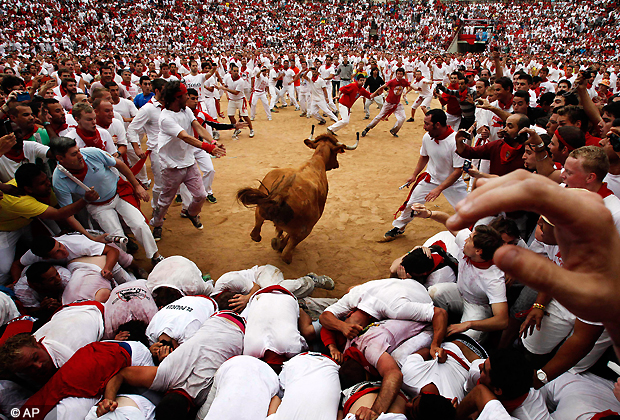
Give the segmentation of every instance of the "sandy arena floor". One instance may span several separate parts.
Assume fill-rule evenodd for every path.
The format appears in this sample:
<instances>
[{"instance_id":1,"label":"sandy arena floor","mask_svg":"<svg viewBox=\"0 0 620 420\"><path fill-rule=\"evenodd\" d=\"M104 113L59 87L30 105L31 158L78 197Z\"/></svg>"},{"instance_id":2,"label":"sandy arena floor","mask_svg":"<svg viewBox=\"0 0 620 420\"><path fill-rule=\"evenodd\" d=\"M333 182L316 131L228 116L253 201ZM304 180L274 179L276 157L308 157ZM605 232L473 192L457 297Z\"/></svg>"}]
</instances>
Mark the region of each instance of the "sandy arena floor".
<instances>
[{"instance_id":1,"label":"sandy arena floor","mask_svg":"<svg viewBox=\"0 0 620 420\"><path fill-rule=\"evenodd\" d=\"M296 248L291 265L284 263L270 245L274 232L273 224L267 220L262 229L262 243L253 242L249 235L254 223L254 210L246 208L235 200L236 190L248 186L256 186L269 170L280 167L299 167L314 153L302 141L309 136L312 124L318 124L315 119L300 118L292 106L282 109L268 121L260 103L254 123L255 137L250 139L246 128L237 142L231 139L232 132L222 132L221 140L226 146L228 156L214 160L216 173L213 189L218 202L204 205L201 215L204 229L196 230L189 221L179 216L180 204L171 205L164 227L162 240L158 243L162 256L182 255L194 261L203 272L208 272L215 279L228 271L250 268L254 265L273 264L282 269L286 278L295 278L310 272L329 275L336 281L336 289L330 292L317 290L315 297L341 297L351 285L371 280L389 277L389 266L392 261L444 228L435 222L415 219L408 227L404 237L388 243L378 242L390 228L394 213L406 198L408 189L397 190L411 174L418 158L423 131L423 114L418 110L415 123L405 122L397 139L388 132L396 120L393 115L388 122L381 122L361 140L358 149L339 155L340 168L329 172L329 194L323 215L309 236ZM370 120L364 120L363 101L359 99L353 108L350 125L338 133L340 142L354 144L356 132L363 130ZM431 207L452 213L452 209L442 195ZM135 257L146 267L150 265L141 250ZM149 204L143 202L142 209L149 218L152 211ZM315 127L315 136L324 132L329 124ZM379 112L374 103L371 107L371 119ZM409 96L410 104L418 96L412 92ZM226 103L223 97L221 110L226 110ZM405 106L406 112L410 115L410 106ZM432 107L439 107L435 99Z\"/></svg>"}]
</instances>

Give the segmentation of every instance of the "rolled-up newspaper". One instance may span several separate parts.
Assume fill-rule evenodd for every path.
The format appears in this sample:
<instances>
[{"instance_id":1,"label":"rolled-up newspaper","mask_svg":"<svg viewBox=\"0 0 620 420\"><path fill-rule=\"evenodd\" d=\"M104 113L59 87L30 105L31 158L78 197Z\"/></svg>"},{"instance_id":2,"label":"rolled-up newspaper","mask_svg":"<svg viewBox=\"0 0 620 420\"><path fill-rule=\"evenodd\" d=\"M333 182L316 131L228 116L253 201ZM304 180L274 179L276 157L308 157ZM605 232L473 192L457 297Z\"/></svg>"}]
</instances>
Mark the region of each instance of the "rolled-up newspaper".
<instances>
[{"instance_id":1,"label":"rolled-up newspaper","mask_svg":"<svg viewBox=\"0 0 620 420\"><path fill-rule=\"evenodd\" d=\"M74 182L86 191L90 191L92 189L91 188L87 186L81 181L72 174L65 168L61 165L57 163L57 168L62 172Z\"/></svg>"}]
</instances>

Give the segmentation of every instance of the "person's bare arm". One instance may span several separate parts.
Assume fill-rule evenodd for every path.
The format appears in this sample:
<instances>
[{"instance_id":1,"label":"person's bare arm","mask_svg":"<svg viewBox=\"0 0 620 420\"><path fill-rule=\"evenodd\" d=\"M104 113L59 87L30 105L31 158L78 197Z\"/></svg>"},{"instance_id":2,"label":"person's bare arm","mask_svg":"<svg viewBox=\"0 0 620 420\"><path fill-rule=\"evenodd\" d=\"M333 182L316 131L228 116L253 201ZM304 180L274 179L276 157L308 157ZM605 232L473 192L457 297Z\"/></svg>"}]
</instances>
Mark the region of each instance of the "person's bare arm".
<instances>
[{"instance_id":1,"label":"person's bare arm","mask_svg":"<svg viewBox=\"0 0 620 420\"><path fill-rule=\"evenodd\" d=\"M214 140L209 131L204 128L198 121L199 120L194 120L192 123L192 127L200 137L204 140L212 143Z\"/></svg>"},{"instance_id":2,"label":"person's bare arm","mask_svg":"<svg viewBox=\"0 0 620 420\"><path fill-rule=\"evenodd\" d=\"M224 148L217 145L212 144L208 142L203 142L190 135L183 129L177 136L181 140L197 148L202 149L215 156L223 156L227 153Z\"/></svg>"},{"instance_id":3,"label":"person's bare arm","mask_svg":"<svg viewBox=\"0 0 620 420\"><path fill-rule=\"evenodd\" d=\"M448 328L448 335L450 335L463 332L471 329L479 331L500 331L506 329L508 326L509 321L508 310L508 305L506 301L501 303L496 303L491 305L493 315L492 317L481 320L468 321L457 324L450 325Z\"/></svg>"},{"instance_id":4,"label":"person's bare arm","mask_svg":"<svg viewBox=\"0 0 620 420\"><path fill-rule=\"evenodd\" d=\"M115 410L118 404L115 401L120 388L124 383L130 386L148 388L151 386L155 378L158 368L149 366L131 366L122 369L114 376L109 380L105 387L103 400L97 404L97 416L99 417L108 412Z\"/></svg>"},{"instance_id":5,"label":"person's bare arm","mask_svg":"<svg viewBox=\"0 0 620 420\"><path fill-rule=\"evenodd\" d=\"M424 204L420 203L414 203L411 208L411 209L417 213L416 216L420 218L426 219L430 219L442 224L445 226L450 215L444 212L440 211L433 211L428 209ZM451 234L455 235L459 232L450 230Z\"/></svg>"},{"instance_id":6,"label":"person's bare arm","mask_svg":"<svg viewBox=\"0 0 620 420\"><path fill-rule=\"evenodd\" d=\"M452 185L462 176L462 168L454 168L453 172L438 186L429 192L425 198L426 202L431 202L435 200L443 191L448 188Z\"/></svg>"},{"instance_id":7,"label":"person's bare arm","mask_svg":"<svg viewBox=\"0 0 620 420\"><path fill-rule=\"evenodd\" d=\"M148 202L150 198L148 194L137 180L131 170L122 160L116 158L116 164L114 165L133 187L134 191L142 201Z\"/></svg>"},{"instance_id":8,"label":"person's bare arm","mask_svg":"<svg viewBox=\"0 0 620 420\"><path fill-rule=\"evenodd\" d=\"M442 363L446 361L446 355L444 349L440 346L446 336L448 324L448 314L446 310L436 307L434 309L434 314L432 322L433 330L433 339L430 348L430 355L434 358L432 359L438 358L439 362Z\"/></svg>"},{"instance_id":9,"label":"person's bare arm","mask_svg":"<svg viewBox=\"0 0 620 420\"><path fill-rule=\"evenodd\" d=\"M105 244L102 254L106 256L106 261L104 267L101 272L102 276L107 279L111 279L113 275L112 272L114 267L118 261L119 256L121 252L116 248Z\"/></svg>"},{"instance_id":10,"label":"person's bare arm","mask_svg":"<svg viewBox=\"0 0 620 420\"><path fill-rule=\"evenodd\" d=\"M235 294L229 301L232 310L239 313L246 307L250 299L261 287L257 283L253 283L253 287L251 289L248 294Z\"/></svg>"},{"instance_id":11,"label":"person's bare arm","mask_svg":"<svg viewBox=\"0 0 620 420\"><path fill-rule=\"evenodd\" d=\"M429 160L429 157L420 155L415 168L411 177L407 179L407 183L411 184L415 183L416 180L419 175L426 166Z\"/></svg>"},{"instance_id":12,"label":"person's bare arm","mask_svg":"<svg viewBox=\"0 0 620 420\"><path fill-rule=\"evenodd\" d=\"M587 90L587 80L584 79L582 73L579 73L575 81L576 89L579 99L579 101L589 119L595 128L598 127L600 122L602 118L599 110L592 100ZM601 134L605 136L606 132Z\"/></svg>"},{"instance_id":13,"label":"person's bare arm","mask_svg":"<svg viewBox=\"0 0 620 420\"><path fill-rule=\"evenodd\" d=\"M324 311L319 317L319 321L323 327L332 330L336 331L340 331L346 338L352 339L358 336L363 329L362 325L356 324L349 324L344 322L340 320L332 313L328 311Z\"/></svg>"},{"instance_id":14,"label":"person's bare arm","mask_svg":"<svg viewBox=\"0 0 620 420\"><path fill-rule=\"evenodd\" d=\"M497 107L491 106L489 102L486 98L480 98L476 100L476 106L483 109L488 110L492 112L502 119L504 121L506 121L512 114Z\"/></svg>"},{"instance_id":15,"label":"person's bare arm","mask_svg":"<svg viewBox=\"0 0 620 420\"><path fill-rule=\"evenodd\" d=\"M66 219L75 214L85 207L89 202L96 201L99 197L96 191L92 187L91 190L87 192L85 192L85 196L74 202L66 206L57 209L51 206L50 206L42 213L38 217L42 219L55 220L61 220Z\"/></svg>"},{"instance_id":16,"label":"person's bare arm","mask_svg":"<svg viewBox=\"0 0 620 420\"><path fill-rule=\"evenodd\" d=\"M378 395L370 410L376 414L380 414L387 411L394 401L402 385L403 377L402 373L396 362L389 353L384 352L378 360L376 368L382 378L382 384ZM361 417L358 415L359 411L356 415L358 419L373 418L371 417Z\"/></svg>"}]
</instances>

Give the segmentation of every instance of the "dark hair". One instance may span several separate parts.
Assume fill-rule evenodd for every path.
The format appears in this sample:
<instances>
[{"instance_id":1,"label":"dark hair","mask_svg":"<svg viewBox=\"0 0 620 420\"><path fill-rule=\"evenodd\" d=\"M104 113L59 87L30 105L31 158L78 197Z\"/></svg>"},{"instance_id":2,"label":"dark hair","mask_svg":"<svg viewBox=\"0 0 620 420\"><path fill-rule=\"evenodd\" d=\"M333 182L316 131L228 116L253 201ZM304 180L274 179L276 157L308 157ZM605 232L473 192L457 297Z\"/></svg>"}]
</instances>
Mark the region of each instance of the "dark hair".
<instances>
[{"instance_id":1,"label":"dark hair","mask_svg":"<svg viewBox=\"0 0 620 420\"><path fill-rule=\"evenodd\" d=\"M516 91L513 96L525 99L529 107L530 96L529 92L525 91Z\"/></svg>"},{"instance_id":2,"label":"dark hair","mask_svg":"<svg viewBox=\"0 0 620 420\"><path fill-rule=\"evenodd\" d=\"M230 305L229 300L233 298L236 293L231 291L225 290L213 298L216 302L219 310L232 310Z\"/></svg>"},{"instance_id":3,"label":"dark hair","mask_svg":"<svg viewBox=\"0 0 620 420\"><path fill-rule=\"evenodd\" d=\"M168 83L166 80L160 78L156 78L151 81L151 83L153 91L157 90L161 91L165 88Z\"/></svg>"},{"instance_id":4,"label":"dark hair","mask_svg":"<svg viewBox=\"0 0 620 420\"><path fill-rule=\"evenodd\" d=\"M69 82L77 83L75 79L73 78L63 78L61 82L61 87L65 90Z\"/></svg>"},{"instance_id":5,"label":"dark hair","mask_svg":"<svg viewBox=\"0 0 620 420\"><path fill-rule=\"evenodd\" d=\"M572 85L572 83L567 79L563 79L559 81L558 84L559 85L560 83L564 83L568 85L568 89L571 89Z\"/></svg>"},{"instance_id":6,"label":"dark hair","mask_svg":"<svg viewBox=\"0 0 620 420\"><path fill-rule=\"evenodd\" d=\"M137 341L143 344L148 348L149 346L149 342L147 337L145 333L148 326L144 321L140 320L132 320L120 325L115 332L117 334L123 331L129 332L129 336L126 341Z\"/></svg>"},{"instance_id":7,"label":"dark hair","mask_svg":"<svg viewBox=\"0 0 620 420\"><path fill-rule=\"evenodd\" d=\"M106 88L109 89L109 88L114 86L118 86L118 84L117 83L113 81L110 81L104 84L105 89Z\"/></svg>"},{"instance_id":8,"label":"dark hair","mask_svg":"<svg viewBox=\"0 0 620 420\"><path fill-rule=\"evenodd\" d=\"M520 79L525 80L530 86L533 82L533 80L532 76L526 73L521 73L515 78L518 80Z\"/></svg>"},{"instance_id":9,"label":"dark hair","mask_svg":"<svg viewBox=\"0 0 620 420\"><path fill-rule=\"evenodd\" d=\"M619 118L620 118L620 102L613 102L603 106L602 111L603 113L606 112L613 116L614 119ZM605 134L607 133L602 133Z\"/></svg>"},{"instance_id":10,"label":"dark hair","mask_svg":"<svg viewBox=\"0 0 620 420\"><path fill-rule=\"evenodd\" d=\"M165 87L162 94L162 98L166 108L167 107L170 106L177 98L178 93L181 91L181 81L170 81Z\"/></svg>"},{"instance_id":11,"label":"dark hair","mask_svg":"<svg viewBox=\"0 0 620 420\"><path fill-rule=\"evenodd\" d=\"M431 117L431 121L433 124L438 123L442 126L445 127L447 124L447 117L444 111L440 109L432 109L428 111L426 115L430 115Z\"/></svg>"},{"instance_id":12,"label":"dark hair","mask_svg":"<svg viewBox=\"0 0 620 420\"><path fill-rule=\"evenodd\" d=\"M362 73L360 73L355 76L355 80L359 80L367 77Z\"/></svg>"},{"instance_id":13,"label":"dark hair","mask_svg":"<svg viewBox=\"0 0 620 420\"><path fill-rule=\"evenodd\" d=\"M177 392L172 391L165 394L155 409L155 420L186 420L191 407L191 402L188 397Z\"/></svg>"},{"instance_id":14,"label":"dark hair","mask_svg":"<svg viewBox=\"0 0 620 420\"><path fill-rule=\"evenodd\" d=\"M506 234L511 237L520 238L520 232L516 223L514 220L506 218L502 216L499 216L492 221L488 226L494 228L498 233L502 234Z\"/></svg>"},{"instance_id":15,"label":"dark hair","mask_svg":"<svg viewBox=\"0 0 620 420\"><path fill-rule=\"evenodd\" d=\"M546 105L551 105L553 102L555 98L555 93L551 92L547 92L543 94L542 94L538 100L538 102L541 106Z\"/></svg>"},{"instance_id":16,"label":"dark hair","mask_svg":"<svg viewBox=\"0 0 620 420\"><path fill-rule=\"evenodd\" d=\"M33 242L31 249L32 253L37 256L41 258L49 258L49 254L56 244L56 240L52 237L46 236L38 236Z\"/></svg>"},{"instance_id":17,"label":"dark hair","mask_svg":"<svg viewBox=\"0 0 620 420\"><path fill-rule=\"evenodd\" d=\"M483 225L477 225L474 230L475 234L473 237L473 244L476 249L480 249L482 251L481 258L485 261L489 261L493 259L493 256L496 250L504 244L504 243L499 232L492 227Z\"/></svg>"},{"instance_id":18,"label":"dark hair","mask_svg":"<svg viewBox=\"0 0 620 420\"><path fill-rule=\"evenodd\" d=\"M513 84L512 80L510 80L510 78L504 76L498 79L496 79L494 83L497 84L501 85L503 89L512 92L514 87Z\"/></svg>"},{"instance_id":19,"label":"dark hair","mask_svg":"<svg viewBox=\"0 0 620 420\"><path fill-rule=\"evenodd\" d=\"M485 87L489 87L490 85L490 83L488 79L483 77L477 80L477 82L483 82L483 83Z\"/></svg>"},{"instance_id":20,"label":"dark hair","mask_svg":"<svg viewBox=\"0 0 620 420\"><path fill-rule=\"evenodd\" d=\"M402 259L401 264L405 269L405 271L413 277L419 275L426 273L432 270L434 266L434 262L432 258L428 258L421 247L410 252Z\"/></svg>"},{"instance_id":21,"label":"dark hair","mask_svg":"<svg viewBox=\"0 0 620 420\"><path fill-rule=\"evenodd\" d=\"M397 67L395 74L399 72L403 72L401 73L406 74L405 69L403 67L399 67L398 69Z\"/></svg>"},{"instance_id":22,"label":"dark hair","mask_svg":"<svg viewBox=\"0 0 620 420\"><path fill-rule=\"evenodd\" d=\"M59 155L64 157L69 149L76 146L76 142L74 139L67 137L55 137L50 140L49 146L54 157Z\"/></svg>"},{"instance_id":23,"label":"dark hair","mask_svg":"<svg viewBox=\"0 0 620 420\"><path fill-rule=\"evenodd\" d=\"M187 89L187 94L189 95L193 95L198 96L198 92L194 88L191 88Z\"/></svg>"},{"instance_id":24,"label":"dark hair","mask_svg":"<svg viewBox=\"0 0 620 420\"><path fill-rule=\"evenodd\" d=\"M149 82L151 81L149 77L147 76L141 76L139 80L139 83L142 84L142 82L149 81Z\"/></svg>"},{"instance_id":25,"label":"dark hair","mask_svg":"<svg viewBox=\"0 0 620 420\"><path fill-rule=\"evenodd\" d=\"M585 134L579 128L572 126L564 126L558 128L558 132L565 142L570 145L573 149L577 149L581 147L585 146ZM567 147L561 142L559 142L559 146L562 150Z\"/></svg>"},{"instance_id":26,"label":"dark hair","mask_svg":"<svg viewBox=\"0 0 620 420\"><path fill-rule=\"evenodd\" d=\"M536 84L542 82L542 78L539 76L533 76L532 79L533 83Z\"/></svg>"},{"instance_id":27,"label":"dark hair","mask_svg":"<svg viewBox=\"0 0 620 420\"><path fill-rule=\"evenodd\" d=\"M581 129L583 132L587 132L588 128L589 119L583 107L579 106L571 105L567 105L556 110L559 116L566 116L572 125L578 123L576 122L581 122Z\"/></svg>"},{"instance_id":28,"label":"dark hair","mask_svg":"<svg viewBox=\"0 0 620 420\"><path fill-rule=\"evenodd\" d=\"M48 262L40 261L42 262L36 262L29 266L26 271L27 282L30 283L39 284L42 282L42 278L43 274L47 272L53 265Z\"/></svg>"},{"instance_id":29,"label":"dark hair","mask_svg":"<svg viewBox=\"0 0 620 420\"><path fill-rule=\"evenodd\" d=\"M579 105L579 99L576 93L562 90L561 90L556 93L556 97L560 96L564 97L565 106L572 105Z\"/></svg>"},{"instance_id":30,"label":"dark hair","mask_svg":"<svg viewBox=\"0 0 620 420\"><path fill-rule=\"evenodd\" d=\"M43 172L36 164L32 163L25 163L20 166L16 171L14 177L18 188L22 189L26 187L31 187L34 180L37 177Z\"/></svg>"},{"instance_id":31,"label":"dark hair","mask_svg":"<svg viewBox=\"0 0 620 420\"><path fill-rule=\"evenodd\" d=\"M434 394L420 394L417 415L416 417L412 411L412 407L406 407L406 417L409 419L417 418L425 420L454 420L456 417L456 410L449 399L440 395Z\"/></svg>"},{"instance_id":32,"label":"dark hair","mask_svg":"<svg viewBox=\"0 0 620 420\"><path fill-rule=\"evenodd\" d=\"M502 399L509 400L517 398L528 392L532 386L533 380L533 368L522 352L515 349L508 348L499 350L491 354L489 358L490 364L490 370L489 374L492 386L502 390Z\"/></svg>"},{"instance_id":33,"label":"dark hair","mask_svg":"<svg viewBox=\"0 0 620 420\"><path fill-rule=\"evenodd\" d=\"M346 389L354 385L367 380L366 371L362 365L351 357L343 362L340 368L338 373L342 390L343 389Z\"/></svg>"}]
</instances>

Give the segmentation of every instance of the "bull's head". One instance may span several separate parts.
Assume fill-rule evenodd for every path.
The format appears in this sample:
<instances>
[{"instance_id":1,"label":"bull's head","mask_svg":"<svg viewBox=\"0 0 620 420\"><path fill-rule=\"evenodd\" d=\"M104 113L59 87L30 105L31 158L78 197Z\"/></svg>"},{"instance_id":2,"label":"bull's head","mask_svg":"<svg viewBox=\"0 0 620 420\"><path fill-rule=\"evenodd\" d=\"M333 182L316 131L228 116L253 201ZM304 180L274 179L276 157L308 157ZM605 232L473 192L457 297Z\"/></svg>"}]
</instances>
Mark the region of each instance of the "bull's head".
<instances>
[{"instance_id":1,"label":"bull's head","mask_svg":"<svg viewBox=\"0 0 620 420\"><path fill-rule=\"evenodd\" d=\"M303 142L309 147L316 150L315 155L320 154L323 156L325 163L325 169L328 170L337 169L339 165L337 158L338 153L344 153L345 150L355 150L359 144L359 133L357 133L357 138L356 143L352 146L346 145L336 140L335 136L329 133L319 135L316 139L312 139L312 135ZM314 125L312 132L314 131Z\"/></svg>"}]
</instances>

